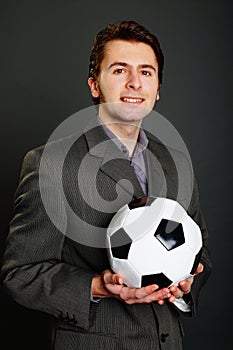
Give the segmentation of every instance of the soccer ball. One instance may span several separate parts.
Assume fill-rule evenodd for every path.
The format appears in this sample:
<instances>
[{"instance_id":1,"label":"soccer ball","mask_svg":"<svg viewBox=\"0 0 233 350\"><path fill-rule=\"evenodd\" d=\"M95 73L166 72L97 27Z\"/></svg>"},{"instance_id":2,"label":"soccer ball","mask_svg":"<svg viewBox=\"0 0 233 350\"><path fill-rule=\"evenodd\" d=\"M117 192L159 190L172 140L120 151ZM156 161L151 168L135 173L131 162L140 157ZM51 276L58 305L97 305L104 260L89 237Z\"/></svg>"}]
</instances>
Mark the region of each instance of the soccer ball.
<instances>
[{"instance_id":1,"label":"soccer ball","mask_svg":"<svg viewBox=\"0 0 233 350\"><path fill-rule=\"evenodd\" d=\"M161 288L177 285L181 280L186 279L193 275L197 267L200 260L202 245L202 235L199 227L187 213L185 209L177 202L171 199L156 197L143 197L123 206L114 216L111 221L107 230L107 245L111 269L122 276L124 282L127 286L136 288L152 284L156 284Z\"/></svg>"}]
</instances>

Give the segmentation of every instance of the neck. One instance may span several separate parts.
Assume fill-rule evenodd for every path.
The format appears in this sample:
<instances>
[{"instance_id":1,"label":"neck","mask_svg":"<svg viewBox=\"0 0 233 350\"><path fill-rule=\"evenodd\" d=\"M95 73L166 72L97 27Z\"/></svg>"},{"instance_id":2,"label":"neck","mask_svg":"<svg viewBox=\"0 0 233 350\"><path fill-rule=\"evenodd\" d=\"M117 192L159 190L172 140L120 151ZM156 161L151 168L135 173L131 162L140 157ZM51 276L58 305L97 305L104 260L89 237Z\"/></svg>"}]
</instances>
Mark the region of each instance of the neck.
<instances>
[{"instance_id":1,"label":"neck","mask_svg":"<svg viewBox=\"0 0 233 350\"><path fill-rule=\"evenodd\" d=\"M140 124L142 123L136 122L130 122L130 124L127 122L108 122L105 120L102 119L104 118L99 117L103 124L126 146L129 152L129 154L130 158L133 154L138 138L138 137L140 130Z\"/></svg>"}]
</instances>

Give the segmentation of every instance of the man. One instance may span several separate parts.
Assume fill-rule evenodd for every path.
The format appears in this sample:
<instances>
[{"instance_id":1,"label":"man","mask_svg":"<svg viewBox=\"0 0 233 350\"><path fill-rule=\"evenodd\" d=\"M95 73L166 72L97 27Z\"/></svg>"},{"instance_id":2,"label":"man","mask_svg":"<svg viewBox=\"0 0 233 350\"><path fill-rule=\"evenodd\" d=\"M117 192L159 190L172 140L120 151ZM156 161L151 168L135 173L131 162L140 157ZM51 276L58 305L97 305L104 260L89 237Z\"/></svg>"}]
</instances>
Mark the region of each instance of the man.
<instances>
[{"instance_id":1,"label":"man","mask_svg":"<svg viewBox=\"0 0 233 350\"><path fill-rule=\"evenodd\" d=\"M83 134L62 139L31 151L26 155L22 169L19 186L16 193L15 212L10 227L2 271L5 289L19 304L51 314L54 318L53 349L182 349L182 328L179 314L190 316L195 314L199 291L208 278L211 268L208 254L206 229L200 209L196 181L192 189L188 212L201 228L204 244L201 260L196 272L196 276L181 282L178 287L160 288L155 284L136 289L125 286L121 276L113 273L110 269L104 241L107 227L114 213L123 205L133 199L151 195L161 195L162 182L160 182L159 165L166 176L166 197L177 200L177 170L169 151L151 135L140 128L142 121L150 112L159 98L159 91L162 81L163 55L157 38L144 27L132 21L124 21L115 25L109 25L96 36L90 59L88 82L94 102L98 104L96 121L90 123ZM186 162L185 157L177 152L181 164ZM158 159L160 164L155 164L153 159ZM122 179L127 179L129 183L122 183Z\"/></svg>"}]
</instances>

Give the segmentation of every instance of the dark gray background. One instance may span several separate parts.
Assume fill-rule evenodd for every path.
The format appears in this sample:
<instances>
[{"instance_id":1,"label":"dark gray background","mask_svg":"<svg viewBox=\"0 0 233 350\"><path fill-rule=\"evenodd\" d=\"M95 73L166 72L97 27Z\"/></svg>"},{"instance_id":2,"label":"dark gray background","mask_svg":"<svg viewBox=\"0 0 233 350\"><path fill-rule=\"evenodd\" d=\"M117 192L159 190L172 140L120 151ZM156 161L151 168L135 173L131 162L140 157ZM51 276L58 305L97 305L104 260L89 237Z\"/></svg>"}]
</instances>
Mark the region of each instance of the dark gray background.
<instances>
[{"instance_id":1,"label":"dark gray background","mask_svg":"<svg viewBox=\"0 0 233 350\"><path fill-rule=\"evenodd\" d=\"M120 1L96 1L92 3L78 0L46 1L1 1L0 21L1 29L1 51L2 69L0 73L1 91L1 157L0 204L1 208L0 223L1 227L0 250L2 256L9 220L12 214L13 200L23 156L28 150L46 142L51 133L64 119L81 109L92 105L86 81L88 70L88 60L94 34L109 23L124 19L138 20L158 36L165 55L164 83L161 90L161 99L156 109L175 126L183 138L190 152L199 182L202 206L208 225L213 264L213 273L208 283L202 291L198 316L192 320L185 320L185 350L202 349L218 350L222 348L230 350L232 302L232 217L231 206L232 184L232 159L231 155L232 111L232 1L170 1L166 0ZM3 342L8 341L3 349L47 349L49 318L44 314L25 309L12 301L0 291L0 321L1 347ZM13 346L14 340L18 344Z\"/></svg>"}]
</instances>

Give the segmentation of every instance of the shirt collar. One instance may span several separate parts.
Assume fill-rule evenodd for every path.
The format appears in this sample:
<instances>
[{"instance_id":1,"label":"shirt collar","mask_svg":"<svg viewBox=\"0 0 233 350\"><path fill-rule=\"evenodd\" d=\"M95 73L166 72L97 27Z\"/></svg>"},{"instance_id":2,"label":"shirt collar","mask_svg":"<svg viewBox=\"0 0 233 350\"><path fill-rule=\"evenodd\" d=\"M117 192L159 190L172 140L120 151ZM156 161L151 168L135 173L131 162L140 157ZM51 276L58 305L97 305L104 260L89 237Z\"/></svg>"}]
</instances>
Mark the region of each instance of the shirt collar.
<instances>
[{"instance_id":1,"label":"shirt collar","mask_svg":"<svg viewBox=\"0 0 233 350\"><path fill-rule=\"evenodd\" d=\"M120 150L128 156L128 150L127 148L115 134L103 123L99 117L98 115L97 118L97 119L99 123L103 128L108 137L115 143ZM141 127L140 129L137 142L133 156L134 157L138 155L140 153L144 151L147 147L149 142L147 137L143 129Z\"/></svg>"}]
</instances>

